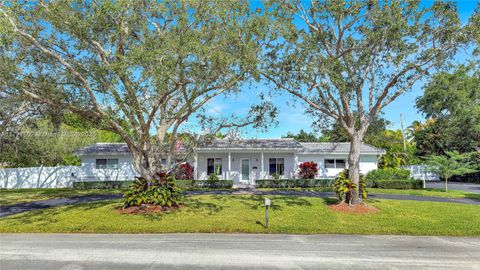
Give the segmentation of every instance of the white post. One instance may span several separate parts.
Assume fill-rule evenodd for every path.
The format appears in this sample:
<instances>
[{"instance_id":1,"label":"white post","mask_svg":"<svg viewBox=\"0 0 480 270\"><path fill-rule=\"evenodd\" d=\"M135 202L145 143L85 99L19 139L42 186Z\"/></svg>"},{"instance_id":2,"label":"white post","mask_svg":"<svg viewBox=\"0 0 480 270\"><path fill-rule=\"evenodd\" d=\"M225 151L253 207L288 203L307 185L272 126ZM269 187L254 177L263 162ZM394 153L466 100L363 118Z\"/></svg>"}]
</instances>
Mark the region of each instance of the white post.
<instances>
[{"instance_id":1,"label":"white post","mask_svg":"<svg viewBox=\"0 0 480 270\"><path fill-rule=\"evenodd\" d=\"M298 157L297 153L294 153L294 167L293 174L292 178L295 179L295 171L297 170L298 166Z\"/></svg>"},{"instance_id":2,"label":"white post","mask_svg":"<svg viewBox=\"0 0 480 270\"><path fill-rule=\"evenodd\" d=\"M228 169L227 178L229 178L225 180L232 180L230 179L231 177L231 152L228 152Z\"/></svg>"},{"instance_id":3,"label":"white post","mask_svg":"<svg viewBox=\"0 0 480 270\"><path fill-rule=\"evenodd\" d=\"M198 165L198 153L195 152L194 159L194 180L197 180L198 178L198 167L197 169Z\"/></svg>"},{"instance_id":4,"label":"white post","mask_svg":"<svg viewBox=\"0 0 480 270\"><path fill-rule=\"evenodd\" d=\"M261 172L260 179L265 179L264 172L264 153L262 150L261 155Z\"/></svg>"}]
</instances>

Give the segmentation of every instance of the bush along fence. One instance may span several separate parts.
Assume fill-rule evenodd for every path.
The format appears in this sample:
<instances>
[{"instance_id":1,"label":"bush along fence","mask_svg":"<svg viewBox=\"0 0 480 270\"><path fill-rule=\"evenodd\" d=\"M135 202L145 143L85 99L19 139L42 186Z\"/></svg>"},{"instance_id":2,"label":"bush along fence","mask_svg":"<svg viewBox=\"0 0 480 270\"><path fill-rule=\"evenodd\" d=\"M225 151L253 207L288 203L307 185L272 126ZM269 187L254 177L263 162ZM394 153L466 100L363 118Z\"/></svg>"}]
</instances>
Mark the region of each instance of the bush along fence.
<instances>
[{"instance_id":1,"label":"bush along fence","mask_svg":"<svg viewBox=\"0 0 480 270\"><path fill-rule=\"evenodd\" d=\"M423 188L423 181L410 178L410 170L404 169L387 168L385 169L380 169L374 170L368 173L365 178L367 187L375 188L392 189L419 189Z\"/></svg>"},{"instance_id":2,"label":"bush along fence","mask_svg":"<svg viewBox=\"0 0 480 270\"><path fill-rule=\"evenodd\" d=\"M219 180L215 181L205 180L175 180L174 182L176 186L182 189L200 189L204 188L215 189L228 189L233 187L233 181L229 180ZM82 182L73 182L73 188L80 189L124 189L129 188L133 181L86 181Z\"/></svg>"}]
</instances>

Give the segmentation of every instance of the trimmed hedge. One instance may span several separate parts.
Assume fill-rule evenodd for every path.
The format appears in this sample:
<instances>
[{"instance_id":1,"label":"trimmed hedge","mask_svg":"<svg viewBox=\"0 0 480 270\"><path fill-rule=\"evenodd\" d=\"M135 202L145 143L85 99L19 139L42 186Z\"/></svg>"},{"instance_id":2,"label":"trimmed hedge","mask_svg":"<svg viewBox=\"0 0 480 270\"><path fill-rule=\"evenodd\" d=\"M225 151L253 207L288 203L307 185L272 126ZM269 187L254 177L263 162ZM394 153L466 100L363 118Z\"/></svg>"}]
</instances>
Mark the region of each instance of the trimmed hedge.
<instances>
[{"instance_id":1,"label":"trimmed hedge","mask_svg":"<svg viewBox=\"0 0 480 270\"><path fill-rule=\"evenodd\" d=\"M122 189L129 188L129 186L134 182L132 181L85 181L83 182L73 182L73 188L78 189Z\"/></svg>"},{"instance_id":2,"label":"trimmed hedge","mask_svg":"<svg viewBox=\"0 0 480 270\"><path fill-rule=\"evenodd\" d=\"M374 183L373 187L375 188L392 189L422 189L423 187L423 181L421 180L375 180Z\"/></svg>"},{"instance_id":3,"label":"trimmed hedge","mask_svg":"<svg viewBox=\"0 0 480 270\"><path fill-rule=\"evenodd\" d=\"M449 181L460 182L472 183L476 183L480 184L480 171L476 172L470 173L467 174L459 175L452 176L449 180Z\"/></svg>"},{"instance_id":4,"label":"trimmed hedge","mask_svg":"<svg viewBox=\"0 0 480 270\"><path fill-rule=\"evenodd\" d=\"M367 182L371 181L380 180L405 180L410 179L410 170L406 169L386 168L384 169L378 169L368 172L365 178Z\"/></svg>"},{"instance_id":5,"label":"trimmed hedge","mask_svg":"<svg viewBox=\"0 0 480 270\"><path fill-rule=\"evenodd\" d=\"M220 188L231 188L233 185L233 181L229 180L220 180L216 181L202 180L174 180L175 184L180 188L184 189L207 188L213 188L211 189ZM124 189L129 188L133 181L87 181L83 182L73 182L73 188L78 189Z\"/></svg>"},{"instance_id":6,"label":"trimmed hedge","mask_svg":"<svg viewBox=\"0 0 480 270\"><path fill-rule=\"evenodd\" d=\"M257 188L304 188L327 187L333 187L334 183L335 183L335 179L282 179L278 180L270 179L261 179L255 181Z\"/></svg>"}]
</instances>

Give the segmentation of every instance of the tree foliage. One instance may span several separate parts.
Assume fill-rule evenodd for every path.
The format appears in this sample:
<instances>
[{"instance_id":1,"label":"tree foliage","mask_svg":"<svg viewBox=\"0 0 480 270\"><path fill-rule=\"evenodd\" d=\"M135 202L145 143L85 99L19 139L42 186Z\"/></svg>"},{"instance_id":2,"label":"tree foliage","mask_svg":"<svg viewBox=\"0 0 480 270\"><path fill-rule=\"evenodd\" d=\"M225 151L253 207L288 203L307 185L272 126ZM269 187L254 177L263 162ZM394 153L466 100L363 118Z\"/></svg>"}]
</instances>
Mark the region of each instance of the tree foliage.
<instances>
[{"instance_id":1,"label":"tree foliage","mask_svg":"<svg viewBox=\"0 0 480 270\"><path fill-rule=\"evenodd\" d=\"M14 1L0 4L1 36L5 43L0 54L3 68L0 77L1 91L13 96L20 95L35 102L71 112L91 122L97 127L116 133L126 142L134 157L134 166L140 174L148 179L160 169L164 144L170 145L167 158L171 158L175 149L177 134L185 123L213 98L237 92L241 84L252 78L258 78L257 64L267 25L267 20L251 10L248 2L218 0L190 1L96 1L63 0L59 1ZM240 125L261 122L267 126L271 121L261 121L262 117L273 114L253 109L251 117ZM225 126L236 124L221 122Z\"/></svg>"},{"instance_id":2,"label":"tree foliage","mask_svg":"<svg viewBox=\"0 0 480 270\"><path fill-rule=\"evenodd\" d=\"M427 160L429 166L429 170L435 173L441 177L445 182L445 191L448 192L448 180L454 175L460 175L473 172L475 171L470 163L467 162L468 156L464 154L460 154L456 151L446 151L445 155L437 156L429 156Z\"/></svg>"},{"instance_id":3,"label":"tree foliage","mask_svg":"<svg viewBox=\"0 0 480 270\"><path fill-rule=\"evenodd\" d=\"M463 31L454 3L436 2L430 7L421 7L418 1L391 1L387 2L373 1L310 1L308 5L299 0L282 2L272 1L272 16L276 17L279 23L273 34L274 41L266 49L263 75L277 88L285 90L306 103L310 113L316 117L326 117L338 123L347 133L351 142L350 154L348 159L350 178L358 187L360 146L371 124L383 109L435 67L439 67L455 54ZM296 24L299 18L303 25Z\"/></svg>"}]
</instances>

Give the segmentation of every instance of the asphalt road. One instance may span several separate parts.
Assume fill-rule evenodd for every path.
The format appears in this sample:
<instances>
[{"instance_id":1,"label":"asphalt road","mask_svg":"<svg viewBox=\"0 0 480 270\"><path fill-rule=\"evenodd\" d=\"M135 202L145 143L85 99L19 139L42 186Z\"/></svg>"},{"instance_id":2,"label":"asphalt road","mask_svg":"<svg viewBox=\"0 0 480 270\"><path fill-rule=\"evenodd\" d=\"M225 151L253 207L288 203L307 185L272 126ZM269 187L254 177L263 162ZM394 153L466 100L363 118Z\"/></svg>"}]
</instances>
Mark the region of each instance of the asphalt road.
<instances>
[{"instance_id":1,"label":"asphalt road","mask_svg":"<svg viewBox=\"0 0 480 270\"><path fill-rule=\"evenodd\" d=\"M480 238L423 237L397 236L303 235L198 234L127 235L67 234L2 234L0 238L0 270L21 269L54 269L69 270L92 269L238 269L456 269L480 269Z\"/></svg>"}]
</instances>

